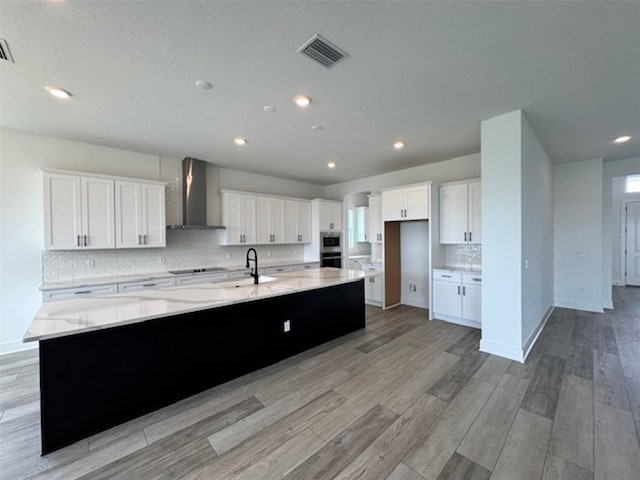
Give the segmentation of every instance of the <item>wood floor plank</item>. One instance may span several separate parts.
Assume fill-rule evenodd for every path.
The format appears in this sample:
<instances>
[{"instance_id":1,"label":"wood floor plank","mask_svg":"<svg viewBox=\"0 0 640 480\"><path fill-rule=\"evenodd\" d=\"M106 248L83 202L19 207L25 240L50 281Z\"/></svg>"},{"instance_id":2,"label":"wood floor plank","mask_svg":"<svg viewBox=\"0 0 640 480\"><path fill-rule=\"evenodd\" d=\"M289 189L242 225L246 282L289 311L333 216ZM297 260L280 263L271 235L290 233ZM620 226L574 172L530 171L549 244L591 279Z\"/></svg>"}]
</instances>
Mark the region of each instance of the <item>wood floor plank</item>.
<instances>
[{"instance_id":1,"label":"wood floor plank","mask_svg":"<svg viewBox=\"0 0 640 480\"><path fill-rule=\"evenodd\" d=\"M338 475L334 479L365 480L381 480L386 478L397 466L408 451L427 434L431 425L439 418L446 406L445 402L425 393L415 404L402 415L375 441Z\"/></svg>"},{"instance_id":2,"label":"wood floor plank","mask_svg":"<svg viewBox=\"0 0 640 480\"><path fill-rule=\"evenodd\" d=\"M471 379L446 408L442 415L429 431L424 440L415 445L403 460L405 464L429 480L435 480L457 448L462 439L489 397L495 386Z\"/></svg>"},{"instance_id":3,"label":"wood floor plank","mask_svg":"<svg viewBox=\"0 0 640 480\"><path fill-rule=\"evenodd\" d=\"M630 410L629 401L620 359L618 355L598 350L594 350L593 354L594 360L594 396L595 400L601 403L625 410Z\"/></svg>"},{"instance_id":4,"label":"wood floor plank","mask_svg":"<svg viewBox=\"0 0 640 480\"><path fill-rule=\"evenodd\" d=\"M606 325L601 322L596 321L594 324L594 349L598 351L618 355L618 350L613 327Z\"/></svg>"},{"instance_id":5,"label":"wood floor plank","mask_svg":"<svg viewBox=\"0 0 640 480\"><path fill-rule=\"evenodd\" d=\"M173 434L136 451L87 475L87 479L102 480L112 479L125 480L130 478L143 479L153 479L158 477L161 473L180 461L182 457L198 452L206 462L217 455L211 446L206 440L208 436L265 407L254 396L239 403L208 417Z\"/></svg>"},{"instance_id":6,"label":"wood floor plank","mask_svg":"<svg viewBox=\"0 0 640 480\"><path fill-rule=\"evenodd\" d=\"M497 356L491 355L483 364L474 375L473 378L480 381L494 385L498 385L511 363L510 360Z\"/></svg>"},{"instance_id":7,"label":"wood floor plank","mask_svg":"<svg viewBox=\"0 0 640 480\"><path fill-rule=\"evenodd\" d=\"M255 480L259 478L270 479L280 479L295 468L306 459L322 448L326 444L323 440L308 429L301 432L284 444L233 478L233 480Z\"/></svg>"},{"instance_id":8,"label":"wood floor plank","mask_svg":"<svg viewBox=\"0 0 640 480\"><path fill-rule=\"evenodd\" d=\"M505 442L528 386L528 381L511 375L504 375L502 379L487 401L461 442L457 450L462 455L489 470L493 469Z\"/></svg>"},{"instance_id":9,"label":"wood floor plank","mask_svg":"<svg viewBox=\"0 0 640 480\"><path fill-rule=\"evenodd\" d=\"M544 354L541 358L532 377L527 391L521 405L524 409L550 419L554 418L565 366L565 360L558 357Z\"/></svg>"},{"instance_id":10,"label":"wood floor plank","mask_svg":"<svg viewBox=\"0 0 640 480\"><path fill-rule=\"evenodd\" d=\"M552 454L548 454L546 461L542 480L593 480L593 472L589 470L585 469Z\"/></svg>"},{"instance_id":11,"label":"wood floor plank","mask_svg":"<svg viewBox=\"0 0 640 480\"><path fill-rule=\"evenodd\" d=\"M185 476L183 480L227 480L239 474L252 466L259 460L290 440L316 421L329 413L346 401L346 398L333 391L329 391L261 431L259 435L254 435L230 450L210 462L191 474Z\"/></svg>"},{"instance_id":12,"label":"wood floor plank","mask_svg":"<svg viewBox=\"0 0 640 480\"><path fill-rule=\"evenodd\" d=\"M481 330L477 329L470 329L467 333L452 345L445 351L462 357L468 353L480 350L479 349L479 345L481 333Z\"/></svg>"},{"instance_id":13,"label":"wood floor plank","mask_svg":"<svg viewBox=\"0 0 640 480\"><path fill-rule=\"evenodd\" d=\"M428 363L428 368L419 369L399 388L391 393L379 403L387 408L399 414L404 413L407 409L448 371L454 366L459 359L458 356L445 352L441 352L432 362Z\"/></svg>"},{"instance_id":14,"label":"wood floor plank","mask_svg":"<svg viewBox=\"0 0 640 480\"><path fill-rule=\"evenodd\" d=\"M396 467L386 479L387 480L424 480L424 477L423 477L402 463L399 463Z\"/></svg>"},{"instance_id":15,"label":"wood floor plank","mask_svg":"<svg viewBox=\"0 0 640 480\"><path fill-rule=\"evenodd\" d=\"M593 472L593 382L579 377L565 374L561 388L549 446L549 452Z\"/></svg>"},{"instance_id":16,"label":"wood floor plank","mask_svg":"<svg viewBox=\"0 0 640 480\"><path fill-rule=\"evenodd\" d=\"M552 422L551 420L521 408L517 414L503 450L499 457L492 475L491 480L528 480L540 478L543 472Z\"/></svg>"},{"instance_id":17,"label":"wood floor plank","mask_svg":"<svg viewBox=\"0 0 640 480\"><path fill-rule=\"evenodd\" d=\"M437 480L457 480L461 479L470 480L488 480L491 475L491 471L477 464L465 457L455 452L450 458Z\"/></svg>"},{"instance_id":18,"label":"wood floor plank","mask_svg":"<svg viewBox=\"0 0 640 480\"><path fill-rule=\"evenodd\" d=\"M285 480L307 480L332 478L342 471L345 467L377 438L391 423L397 419L398 415L380 405L376 405L322 448L284 477Z\"/></svg>"},{"instance_id":19,"label":"wood floor plank","mask_svg":"<svg viewBox=\"0 0 640 480\"><path fill-rule=\"evenodd\" d=\"M635 430L630 412L618 409L595 401L595 429L594 434L595 438L594 447L595 452L594 465L594 480L612 479L621 480L637 480L640 469L640 451Z\"/></svg>"},{"instance_id":20,"label":"wood floor plank","mask_svg":"<svg viewBox=\"0 0 640 480\"><path fill-rule=\"evenodd\" d=\"M222 430L208 437L208 439L215 451L219 454L223 453L260 431L303 406L329 390L347 376L346 372L336 371L333 376L327 376L317 383L304 390L294 392L280 400L266 407Z\"/></svg>"},{"instance_id":21,"label":"wood floor plank","mask_svg":"<svg viewBox=\"0 0 640 480\"><path fill-rule=\"evenodd\" d=\"M442 378L428 389L428 393L438 397L448 402L455 397L488 358L488 354L478 351L474 351L468 353L463 357L448 371L444 374Z\"/></svg>"},{"instance_id":22,"label":"wood floor plank","mask_svg":"<svg viewBox=\"0 0 640 480\"><path fill-rule=\"evenodd\" d=\"M415 371L411 368L407 369L402 364L395 369L386 374L369 387L363 390L310 427L314 432L326 441L331 440L363 414L385 398L391 393L402 386Z\"/></svg>"},{"instance_id":23,"label":"wood floor plank","mask_svg":"<svg viewBox=\"0 0 640 480\"><path fill-rule=\"evenodd\" d=\"M625 378L625 383L627 387L631 409L632 416L634 421L639 443L640 443L640 382L629 378Z\"/></svg>"},{"instance_id":24,"label":"wood floor plank","mask_svg":"<svg viewBox=\"0 0 640 480\"><path fill-rule=\"evenodd\" d=\"M417 327L417 325L410 323L402 323L376 338L368 341L354 348L364 353L369 353L383 345L409 332Z\"/></svg>"}]
</instances>

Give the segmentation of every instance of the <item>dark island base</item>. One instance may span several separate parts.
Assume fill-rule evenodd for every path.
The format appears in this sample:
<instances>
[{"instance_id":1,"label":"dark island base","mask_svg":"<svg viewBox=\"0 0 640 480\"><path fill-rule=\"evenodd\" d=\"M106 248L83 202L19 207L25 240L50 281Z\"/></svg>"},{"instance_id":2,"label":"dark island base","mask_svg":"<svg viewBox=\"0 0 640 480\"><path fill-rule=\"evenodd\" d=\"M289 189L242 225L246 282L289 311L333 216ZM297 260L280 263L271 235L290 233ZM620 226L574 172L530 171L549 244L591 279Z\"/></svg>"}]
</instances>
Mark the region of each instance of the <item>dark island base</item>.
<instances>
[{"instance_id":1,"label":"dark island base","mask_svg":"<svg viewBox=\"0 0 640 480\"><path fill-rule=\"evenodd\" d=\"M338 337L365 327L364 281L350 283L170 317L48 340L40 341L40 371L42 454L46 454L89 436L170 404ZM285 334L283 323L290 320L291 330Z\"/></svg>"}]
</instances>

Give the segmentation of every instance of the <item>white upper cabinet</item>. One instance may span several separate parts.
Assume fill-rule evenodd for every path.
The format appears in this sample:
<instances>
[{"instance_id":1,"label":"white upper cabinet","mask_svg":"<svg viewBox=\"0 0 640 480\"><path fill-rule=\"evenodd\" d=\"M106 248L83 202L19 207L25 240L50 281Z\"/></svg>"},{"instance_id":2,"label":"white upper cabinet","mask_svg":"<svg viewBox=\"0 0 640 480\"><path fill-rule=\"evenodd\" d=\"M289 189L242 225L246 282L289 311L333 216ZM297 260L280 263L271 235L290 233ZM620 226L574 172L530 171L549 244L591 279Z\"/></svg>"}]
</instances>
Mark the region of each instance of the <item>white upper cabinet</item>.
<instances>
[{"instance_id":1,"label":"white upper cabinet","mask_svg":"<svg viewBox=\"0 0 640 480\"><path fill-rule=\"evenodd\" d=\"M356 214L356 242L368 242L369 240L368 224L369 220L369 207L364 206L360 206L355 208Z\"/></svg>"},{"instance_id":2,"label":"white upper cabinet","mask_svg":"<svg viewBox=\"0 0 640 480\"><path fill-rule=\"evenodd\" d=\"M221 192L222 216L222 223L226 228L224 236L224 245L233 245L256 244L256 197L253 195L234 192L225 192Z\"/></svg>"},{"instance_id":3,"label":"white upper cabinet","mask_svg":"<svg viewBox=\"0 0 640 480\"><path fill-rule=\"evenodd\" d=\"M285 203L283 199L271 197L256 197L257 217L257 244L284 243L285 232L284 223L285 219L284 204Z\"/></svg>"},{"instance_id":4,"label":"white upper cabinet","mask_svg":"<svg viewBox=\"0 0 640 480\"><path fill-rule=\"evenodd\" d=\"M342 204L338 202L323 200L317 200L319 209L319 231L342 231Z\"/></svg>"},{"instance_id":5,"label":"white upper cabinet","mask_svg":"<svg viewBox=\"0 0 640 480\"><path fill-rule=\"evenodd\" d=\"M369 209L368 214L369 218L368 239L370 243L382 243L383 239L383 225L381 211L381 196L377 195L369 197Z\"/></svg>"},{"instance_id":6,"label":"white upper cabinet","mask_svg":"<svg viewBox=\"0 0 640 480\"><path fill-rule=\"evenodd\" d=\"M58 250L114 248L114 181L110 179L87 177L68 174L43 172L44 188L45 234L45 249Z\"/></svg>"},{"instance_id":7,"label":"white upper cabinet","mask_svg":"<svg viewBox=\"0 0 640 480\"><path fill-rule=\"evenodd\" d=\"M481 243L481 192L480 181L444 185L440 186L440 242L444 244L457 244L472 243L477 244Z\"/></svg>"},{"instance_id":8,"label":"white upper cabinet","mask_svg":"<svg viewBox=\"0 0 640 480\"><path fill-rule=\"evenodd\" d=\"M285 236L284 243L311 243L311 202L302 200L285 200L285 217L284 221L285 227Z\"/></svg>"},{"instance_id":9,"label":"white upper cabinet","mask_svg":"<svg viewBox=\"0 0 640 480\"><path fill-rule=\"evenodd\" d=\"M166 246L165 192L164 185L130 181L117 180L115 184L116 192L115 198L116 212L116 248L139 248L162 247Z\"/></svg>"},{"instance_id":10,"label":"white upper cabinet","mask_svg":"<svg viewBox=\"0 0 640 480\"><path fill-rule=\"evenodd\" d=\"M421 185L411 186L382 192L382 209L384 221L422 220L429 218L429 184Z\"/></svg>"}]
</instances>

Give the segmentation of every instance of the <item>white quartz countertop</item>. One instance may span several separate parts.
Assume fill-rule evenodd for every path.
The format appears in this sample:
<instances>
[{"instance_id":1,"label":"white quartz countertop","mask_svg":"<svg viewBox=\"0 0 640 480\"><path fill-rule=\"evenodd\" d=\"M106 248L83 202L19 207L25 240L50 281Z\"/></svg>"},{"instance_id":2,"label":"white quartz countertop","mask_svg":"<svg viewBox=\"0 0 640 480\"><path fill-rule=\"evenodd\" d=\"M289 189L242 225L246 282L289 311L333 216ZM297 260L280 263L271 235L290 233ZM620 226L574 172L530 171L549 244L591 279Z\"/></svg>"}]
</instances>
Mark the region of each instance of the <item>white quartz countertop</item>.
<instances>
[{"instance_id":1,"label":"white quartz countertop","mask_svg":"<svg viewBox=\"0 0 640 480\"><path fill-rule=\"evenodd\" d=\"M149 320L265 298L284 295L357 281L367 276L366 272L333 268L316 268L298 271L278 273L275 281L255 285L251 284L238 286L244 279L215 283L207 283L87 298L45 303L40 308L23 338L24 342L36 341L140 322Z\"/></svg>"},{"instance_id":2,"label":"white quartz countertop","mask_svg":"<svg viewBox=\"0 0 640 480\"><path fill-rule=\"evenodd\" d=\"M471 273L482 275L482 271L481 268L464 267L448 266L444 265L446 266L442 266L434 267L433 270L440 270L452 272Z\"/></svg>"},{"instance_id":3,"label":"white quartz countertop","mask_svg":"<svg viewBox=\"0 0 640 480\"><path fill-rule=\"evenodd\" d=\"M61 282L54 282L44 283L38 288L43 291L71 288L79 288L111 284L152 280L160 278L173 277L188 275L201 275L205 273L195 273L173 274L168 271L158 271L158 272L113 276L88 278L78 279ZM287 266L294 266L315 263L319 261L289 261L267 262L260 262L260 269L265 268ZM226 266L224 270L205 272L208 274L223 273L227 273L247 270L243 263L242 265Z\"/></svg>"}]
</instances>

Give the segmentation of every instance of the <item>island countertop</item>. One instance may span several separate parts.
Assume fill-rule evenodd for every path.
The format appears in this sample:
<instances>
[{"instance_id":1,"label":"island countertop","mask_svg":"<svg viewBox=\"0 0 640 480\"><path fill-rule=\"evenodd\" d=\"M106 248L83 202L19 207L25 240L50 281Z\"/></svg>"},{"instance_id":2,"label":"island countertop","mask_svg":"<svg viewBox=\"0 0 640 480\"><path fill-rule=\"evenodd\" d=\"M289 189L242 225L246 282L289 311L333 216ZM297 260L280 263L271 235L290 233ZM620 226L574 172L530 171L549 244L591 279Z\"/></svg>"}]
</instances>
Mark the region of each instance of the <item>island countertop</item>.
<instances>
[{"instance_id":1,"label":"island countertop","mask_svg":"<svg viewBox=\"0 0 640 480\"><path fill-rule=\"evenodd\" d=\"M284 295L357 281L369 275L361 271L332 268L317 268L300 271L278 273L276 280L268 283L241 285L239 280L216 283L208 283L87 298L45 303L40 308L23 338L24 342L37 341L140 322L265 298Z\"/></svg>"}]
</instances>

